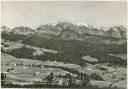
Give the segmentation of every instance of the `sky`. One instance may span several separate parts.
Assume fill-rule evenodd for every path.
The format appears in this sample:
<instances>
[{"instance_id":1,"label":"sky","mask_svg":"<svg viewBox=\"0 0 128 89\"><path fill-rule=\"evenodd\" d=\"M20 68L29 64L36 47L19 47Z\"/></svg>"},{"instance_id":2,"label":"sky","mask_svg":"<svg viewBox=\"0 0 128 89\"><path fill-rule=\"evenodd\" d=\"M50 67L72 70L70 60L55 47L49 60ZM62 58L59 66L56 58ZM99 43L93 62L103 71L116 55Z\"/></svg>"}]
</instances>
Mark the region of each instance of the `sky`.
<instances>
[{"instance_id":1,"label":"sky","mask_svg":"<svg viewBox=\"0 0 128 89\"><path fill-rule=\"evenodd\" d=\"M34 29L41 25L49 23L62 22L70 22L74 24L80 23L84 23L92 25L95 27L103 27L109 26L122 25L126 26L127 25L126 22L127 10L126 12L127 7L126 6L126 2L114 1L17 1L19 2L13 1L6 1L2 2L2 25L12 28L20 26L25 26L30 27Z\"/></svg>"}]
</instances>

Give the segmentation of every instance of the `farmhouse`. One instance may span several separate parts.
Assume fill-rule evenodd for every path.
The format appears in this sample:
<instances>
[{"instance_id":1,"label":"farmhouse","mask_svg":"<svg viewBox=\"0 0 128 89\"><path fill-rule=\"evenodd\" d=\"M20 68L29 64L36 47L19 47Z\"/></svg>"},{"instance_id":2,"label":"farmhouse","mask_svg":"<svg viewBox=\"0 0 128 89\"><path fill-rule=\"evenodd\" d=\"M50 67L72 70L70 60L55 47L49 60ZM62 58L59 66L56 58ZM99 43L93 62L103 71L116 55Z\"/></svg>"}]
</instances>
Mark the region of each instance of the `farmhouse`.
<instances>
[{"instance_id":1,"label":"farmhouse","mask_svg":"<svg viewBox=\"0 0 128 89\"><path fill-rule=\"evenodd\" d=\"M16 64L16 63L14 63L13 65L15 68Z\"/></svg>"},{"instance_id":2,"label":"farmhouse","mask_svg":"<svg viewBox=\"0 0 128 89\"><path fill-rule=\"evenodd\" d=\"M23 41L21 40L17 41L17 42L21 43Z\"/></svg>"},{"instance_id":3,"label":"farmhouse","mask_svg":"<svg viewBox=\"0 0 128 89\"><path fill-rule=\"evenodd\" d=\"M40 66L40 68L44 68L44 66Z\"/></svg>"},{"instance_id":4,"label":"farmhouse","mask_svg":"<svg viewBox=\"0 0 128 89\"><path fill-rule=\"evenodd\" d=\"M54 62L56 62L55 60Z\"/></svg>"},{"instance_id":5,"label":"farmhouse","mask_svg":"<svg viewBox=\"0 0 128 89\"><path fill-rule=\"evenodd\" d=\"M40 75L40 72L35 72L34 76L35 75Z\"/></svg>"},{"instance_id":6,"label":"farmhouse","mask_svg":"<svg viewBox=\"0 0 128 89\"><path fill-rule=\"evenodd\" d=\"M23 66L23 63L19 62L18 63L14 63L13 66Z\"/></svg>"}]
</instances>

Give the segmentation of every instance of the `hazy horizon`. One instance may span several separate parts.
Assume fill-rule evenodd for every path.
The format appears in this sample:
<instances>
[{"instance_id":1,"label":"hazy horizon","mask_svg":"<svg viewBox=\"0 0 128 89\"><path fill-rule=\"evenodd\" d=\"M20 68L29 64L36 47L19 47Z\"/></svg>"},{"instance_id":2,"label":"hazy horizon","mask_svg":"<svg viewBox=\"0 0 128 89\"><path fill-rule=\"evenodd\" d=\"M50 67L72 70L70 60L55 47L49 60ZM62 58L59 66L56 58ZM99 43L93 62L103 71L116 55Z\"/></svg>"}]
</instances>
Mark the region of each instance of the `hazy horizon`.
<instances>
[{"instance_id":1,"label":"hazy horizon","mask_svg":"<svg viewBox=\"0 0 128 89\"><path fill-rule=\"evenodd\" d=\"M127 26L126 19L127 21L127 10L126 12L127 6L126 2L114 1L44 1L20 1L16 2L16 1L6 1L2 2L2 24L0 25L8 26L6 27L12 28L20 26L25 26L30 27L34 29L41 25L54 22L70 22L74 24L79 23L84 23L92 25L95 27L107 26L122 25Z\"/></svg>"}]
</instances>

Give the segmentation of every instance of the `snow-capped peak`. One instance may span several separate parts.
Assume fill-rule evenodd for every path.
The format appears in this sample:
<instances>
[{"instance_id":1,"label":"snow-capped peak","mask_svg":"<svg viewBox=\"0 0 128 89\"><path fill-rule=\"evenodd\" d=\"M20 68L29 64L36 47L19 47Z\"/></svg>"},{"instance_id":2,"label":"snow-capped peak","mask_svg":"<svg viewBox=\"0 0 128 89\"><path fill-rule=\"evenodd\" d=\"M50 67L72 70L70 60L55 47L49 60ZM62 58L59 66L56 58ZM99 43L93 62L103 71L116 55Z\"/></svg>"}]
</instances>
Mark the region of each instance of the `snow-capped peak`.
<instances>
[{"instance_id":1,"label":"snow-capped peak","mask_svg":"<svg viewBox=\"0 0 128 89\"><path fill-rule=\"evenodd\" d=\"M84 26L88 27L88 24L84 23L77 23L78 26Z\"/></svg>"}]
</instances>

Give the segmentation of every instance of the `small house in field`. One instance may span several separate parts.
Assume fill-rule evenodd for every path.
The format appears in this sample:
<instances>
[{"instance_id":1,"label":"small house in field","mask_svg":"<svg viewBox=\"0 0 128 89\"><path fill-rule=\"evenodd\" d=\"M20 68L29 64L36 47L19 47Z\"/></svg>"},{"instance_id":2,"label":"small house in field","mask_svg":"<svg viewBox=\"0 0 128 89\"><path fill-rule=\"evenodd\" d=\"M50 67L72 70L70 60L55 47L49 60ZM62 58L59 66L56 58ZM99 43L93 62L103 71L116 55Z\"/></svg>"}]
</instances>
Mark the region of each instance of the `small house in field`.
<instances>
[{"instance_id":1,"label":"small house in field","mask_svg":"<svg viewBox=\"0 0 128 89\"><path fill-rule=\"evenodd\" d=\"M35 75L40 75L40 72L35 72L34 76Z\"/></svg>"},{"instance_id":2,"label":"small house in field","mask_svg":"<svg viewBox=\"0 0 128 89\"><path fill-rule=\"evenodd\" d=\"M15 62L13 65L14 67L18 65L16 64Z\"/></svg>"},{"instance_id":3,"label":"small house in field","mask_svg":"<svg viewBox=\"0 0 128 89\"><path fill-rule=\"evenodd\" d=\"M23 41L21 40L17 41L20 43Z\"/></svg>"},{"instance_id":4,"label":"small house in field","mask_svg":"<svg viewBox=\"0 0 128 89\"><path fill-rule=\"evenodd\" d=\"M13 66L23 66L23 63L19 62L18 63L14 63Z\"/></svg>"},{"instance_id":5,"label":"small house in field","mask_svg":"<svg viewBox=\"0 0 128 89\"><path fill-rule=\"evenodd\" d=\"M56 63L58 61L53 61Z\"/></svg>"},{"instance_id":6,"label":"small house in field","mask_svg":"<svg viewBox=\"0 0 128 89\"><path fill-rule=\"evenodd\" d=\"M15 81L11 83L15 85L16 84L20 84L16 81Z\"/></svg>"},{"instance_id":7,"label":"small house in field","mask_svg":"<svg viewBox=\"0 0 128 89\"><path fill-rule=\"evenodd\" d=\"M43 64L41 67L40 65L40 68L44 68Z\"/></svg>"}]
</instances>

